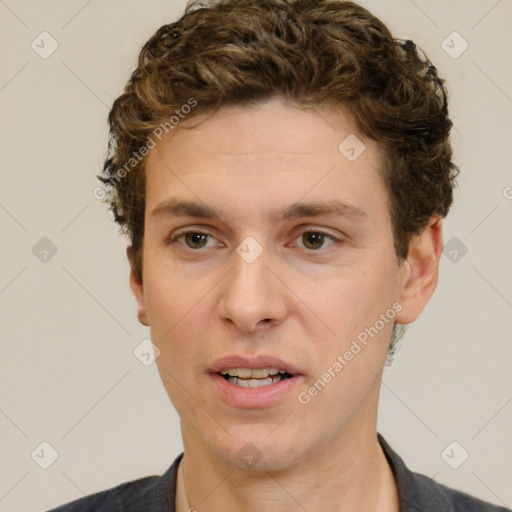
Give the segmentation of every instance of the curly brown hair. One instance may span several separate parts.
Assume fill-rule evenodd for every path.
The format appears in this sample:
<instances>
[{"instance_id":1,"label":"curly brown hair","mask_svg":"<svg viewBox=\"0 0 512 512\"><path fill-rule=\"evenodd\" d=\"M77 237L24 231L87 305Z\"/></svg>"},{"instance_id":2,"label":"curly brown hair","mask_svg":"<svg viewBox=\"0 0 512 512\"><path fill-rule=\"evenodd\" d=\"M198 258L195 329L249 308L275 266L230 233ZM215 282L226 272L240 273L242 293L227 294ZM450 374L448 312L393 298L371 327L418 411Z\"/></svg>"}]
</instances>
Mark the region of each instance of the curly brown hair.
<instances>
[{"instance_id":1,"label":"curly brown hair","mask_svg":"<svg viewBox=\"0 0 512 512\"><path fill-rule=\"evenodd\" d=\"M108 203L123 232L130 237L136 270L142 280L142 244L144 233L145 189L144 157L155 144L154 135L172 129L187 112L187 118L215 111L223 106L251 104L278 96L301 108L323 109L338 105L347 106L360 133L380 143L384 151L382 174L387 190L396 253L399 261L407 257L410 237L420 232L434 215L446 216L452 202L454 181L459 169L453 162L449 134L452 124L448 116L447 91L436 69L421 50L410 40L395 39L384 24L364 8L350 1L326 0L208 0L190 2L180 20L163 26L149 39L140 52L138 63L123 92L116 100L109 115L110 137L108 153L100 179L106 185Z\"/></svg>"}]
</instances>

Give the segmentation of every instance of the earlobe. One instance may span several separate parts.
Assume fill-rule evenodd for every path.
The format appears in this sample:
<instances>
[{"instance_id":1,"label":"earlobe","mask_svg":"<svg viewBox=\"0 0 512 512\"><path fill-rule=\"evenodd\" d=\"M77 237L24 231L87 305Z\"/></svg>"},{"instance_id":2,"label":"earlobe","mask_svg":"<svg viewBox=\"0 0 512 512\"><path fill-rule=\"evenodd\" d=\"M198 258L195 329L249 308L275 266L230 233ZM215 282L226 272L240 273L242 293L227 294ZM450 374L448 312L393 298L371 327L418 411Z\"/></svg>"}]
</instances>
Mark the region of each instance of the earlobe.
<instances>
[{"instance_id":1,"label":"earlobe","mask_svg":"<svg viewBox=\"0 0 512 512\"><path fill-rule=\"evenodd\" d=\"M435 216L429 222L422 232L411 240L407 258L403 265L402 281L399 299L403 309L396 315L396 322L400 324L408 324L415 320L423 310L434 292L437 285L439 270L439 263L442 251L443 242L442 235L442 221L439 216Z\"/></svg>"},{"instance_id":2,"label":"earlobe","mask_svg":"<svg viewBox=\"0 0 512 512\"><path fill-rule=\"evenodd\" d=\"M137 271L135 267L132 247L131 245L126 248L127 257L130 263L130 287L133 293L137 303L137 314L139 322L143 325L149 326L149 320L146 308L144 294L144 289Z\"/></svg>"}]
</instances>

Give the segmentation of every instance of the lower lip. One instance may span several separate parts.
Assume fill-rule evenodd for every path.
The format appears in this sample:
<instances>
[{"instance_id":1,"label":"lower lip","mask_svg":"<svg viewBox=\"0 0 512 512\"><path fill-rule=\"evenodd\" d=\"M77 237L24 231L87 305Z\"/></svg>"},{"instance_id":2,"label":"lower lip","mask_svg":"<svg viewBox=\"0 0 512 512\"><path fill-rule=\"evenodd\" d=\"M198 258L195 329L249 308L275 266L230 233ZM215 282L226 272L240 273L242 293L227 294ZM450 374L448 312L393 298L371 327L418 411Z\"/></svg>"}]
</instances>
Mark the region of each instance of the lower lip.
<instances>
[{"instance_id":1,"label":"lower lip","mask_svg":"<svg viewBox=\"0 0 512 512\"><path fill-rule=\"evenodd\" d=\"M272 406L278 403L303 380L303 376L297 375L268 385L255 388L244 388L230 383L223 377L216 373L209 375L213 380L222 399L229 405L241 408L263 408Z\"/></svg>"}]
</instances>

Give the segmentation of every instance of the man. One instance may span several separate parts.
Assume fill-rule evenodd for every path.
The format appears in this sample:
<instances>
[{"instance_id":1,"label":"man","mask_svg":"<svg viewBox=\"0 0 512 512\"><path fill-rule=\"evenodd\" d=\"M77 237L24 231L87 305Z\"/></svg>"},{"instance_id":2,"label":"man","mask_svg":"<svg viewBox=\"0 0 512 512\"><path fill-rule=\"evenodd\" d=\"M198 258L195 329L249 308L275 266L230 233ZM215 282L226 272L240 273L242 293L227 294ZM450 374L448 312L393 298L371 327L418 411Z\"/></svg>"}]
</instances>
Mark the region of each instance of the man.
<instances>
[{"instance_id":1,"label":"man","mask_svg":"<svg viewBox=\"0 0 512 512\"><path fill-rule=\"evenodd\" d=\"M411 41L397 41L380 21L353 2L294 0L229 0L192 4L179 22L161 27L142 49L137 67L109 116L112 138L103 176L115 218L129 236L130 284L138 305L138 321L150 327L152 339L160 354L156 361L165 388L180 417L184 451L163 476L140 479L66 505L58 511L183 511L330 510L381 512L416 511L505 511L410 472L376 430L380 381L387 353L400 325L416 320L435 290L442 247L442 219L449 211L457 168L451 159L446 92L435 68Z\"/></svg>"}]
</instances>

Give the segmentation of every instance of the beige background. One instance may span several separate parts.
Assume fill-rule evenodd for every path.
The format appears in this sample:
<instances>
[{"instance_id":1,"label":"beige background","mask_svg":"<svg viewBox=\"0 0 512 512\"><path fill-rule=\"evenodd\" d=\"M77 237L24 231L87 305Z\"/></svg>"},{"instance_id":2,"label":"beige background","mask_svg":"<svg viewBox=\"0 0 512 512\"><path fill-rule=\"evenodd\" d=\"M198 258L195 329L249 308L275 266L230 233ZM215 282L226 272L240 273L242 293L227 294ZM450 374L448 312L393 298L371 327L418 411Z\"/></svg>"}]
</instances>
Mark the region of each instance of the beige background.
<instances>
[{"instance_id":1,"label":"beige background","mask_svg":"<svg viewBox=\"0 0 512 512\"><path fill-rule=\"evenodd\" d=\"M132 351L150 333L137 322L134 302L129 291L125 244L93 191L106 149L106 117L111 103L121 91L143 43L162 24L176 19L186 3L181 0L45 0L0 0L0 105L2 116L0 139L1 190L0 195L1 250L0 280L1 336L0 426L0 511L39 511L136 477L162 473L182 449L177 416L160 384L155 365L143 366ZM396 36L413 39L425 50L448 82L455 128L453 142L461 172L455 205L446 222L445 242L455 236L468 250L456 263L443 255L439 289L419 321L408 330L396 362L386 371L382 395L379 430L413 469L487 500L512 507L512 456L511 315L512 302L511 241L512 177L510 171L511 116L511 0L368 0L363 4L390 25ZM49 32L60 47L45 60L30 47L43 30ZM440 454L454 440L470 455L458 469L450 468ZM470 44L459 58L449 57L440 44L455 30ZM43 263L31 250L42 237L48 237L58 250ZM40 463L48 462L52 450L38 447L45 440L58 452L58 459L45 471L30 456L37 447ZM462 39L448 38L452 53L461 49ZM460 457L462 448L456 447L452 459Z\"/></svg>"}]
</instances>

